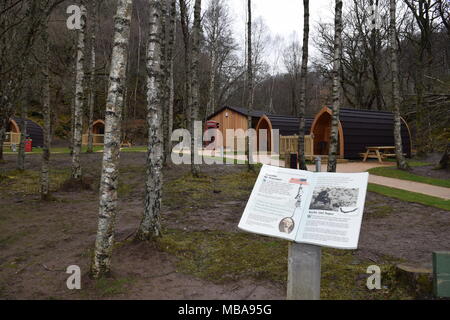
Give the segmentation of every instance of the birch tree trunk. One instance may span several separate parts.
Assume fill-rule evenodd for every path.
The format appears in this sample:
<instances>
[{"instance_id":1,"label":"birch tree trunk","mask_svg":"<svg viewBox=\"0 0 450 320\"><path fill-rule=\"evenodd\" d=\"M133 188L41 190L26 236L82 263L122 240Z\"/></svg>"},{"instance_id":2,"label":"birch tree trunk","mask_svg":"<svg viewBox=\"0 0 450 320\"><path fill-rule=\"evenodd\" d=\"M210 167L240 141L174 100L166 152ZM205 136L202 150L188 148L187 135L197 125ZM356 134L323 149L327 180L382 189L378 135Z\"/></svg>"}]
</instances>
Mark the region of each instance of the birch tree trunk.
<instances>
[{"instance_id":1,"label":"birch tree trunk","mask_svg":"<svg viewBox=\"0 0 450 320\"><path fill-rule=\"evenodd\" d=\"M309 4L309 0L303 0L304 10L304 20L302 58L302 62L300 80L300 87L299 110L299 139L298 143L299 157L299 168L302 170L307 170L306 162L305 157L305 123L306 101L306 96L307 76L308 68L309 46Z\"/></svg>"},{"instance_id":2,"label":"birch tree trunk","mask_svg":"<svg viewBox=\"0 0 450 320\"><path fill-rule=\"evenodd\" d=\"M80 1L81 7L81 29L77 31L78 33L77 47L76 74L75 102L74 109L74 120L73 143L72 168L72 178L76 180L81 180L82 176L82 170L80 160L80 156L82 144L83 115L84 103L84 90L85 72L84 67L85 59L84 55L85 47L86 15L86 9L84 5L84 0Z\"/></svg>"},{"instance_id":3,"label":"birch tree trunk","mask_svg":"<svg viewBox=\"0 0 450 320\"><path fill-rule=\"evenodd\" d=\"M217 51L215 42L212 46L211 53L211 71L209 85L208 103L207 108L206 116L208 116L214 113L215 109L215 103L216 105L215 96L216 79L217 65Z\"/></svg>"},{"instance_id":4,"label":"birch tree trunk","mask_svg":"<svg viewBox=\"0 0 450 320\"><path fill-rule=\"evenodd\" d=\"M99 217L98 228L95 245L95 250L91 268L91 276L94 278L99 278L109 273L111 266L111 259L114 242L115 223L117 208L117 194L119 174L119 161L121 138L121 117L123 105L123 94L126 81L126 69L129 41L132 6L133 0L118 0L117 11L115 18L115 27L113 51L111 61L110 78L106 108L105 125L105 135L102 172L100 187Z\"/></svg>"},{"instance_id":5,"label":"birch tree trunk","mask_svg":"<svg viewBox=\"0 0 450 320\"><path fill-rule=\"evenodd\" d=\"M91 33L92 31L91 40L91 65L90 84L89 107L89 119L88 142L87 153L93 153L93 133L94 111L96 96L96 89L95 91L96 83L96 47L96 35L98 28L98 4L96 0L93 0L91 12L92 16L92 24Z\"/></svg>"},{"instance_id":6,"label":"birch tree trunk","mask_svg":"<svg viewBox=\"0 0 450 320\"><path fill-rule=\"evenodd\" d=\"M193 36L192 37L192 96L191 121L191 172L194 177L198 177L200 172L199 165L195 164L195 160L196 156L198 143L197 138L195 135L195 123L198 119L200 86L199 81L199 70L200 48L201 26L201 0L195 0L194 11Z\"/></svg>"},{"instance_id":7,"label":"birch tree trunk","mask_svg":"<svg viewBox=\"0 0 450 320\"><path fill-rule=\"evenodd\" d=\"M253 74L252 39L252 17L251 0L248 0L247 4L248 8L247 36L247 96L248 94L247 100L248 118L247 116L248 129L250 130L252 127L252 118L250 114L253 109ZM246 141L246 157L248 161L248 171L254 171L254 167L252 164L252 151L250 147L251 145L249 136L247 134Z\"/></svg>"},{"instance_id":8,"label":"birch tree trunk","mask_svg":"<svg viewBox=\"0 0 450 320\"><path fill-rule=\"evenodd\" d=\"M392 84L393 103L394 111L394 127L395 149L396 156L397 162L397 167L402 170L408 170L408 165L404 156L403 151L401 131L400 100L399 81L398 52L397 40L396 23L396 0L390 0L390 46L391 62Z\"/></svg>"},{"instance_id":9,"label":"birch tree trunk","mask_svg":"<svg viewBox=\"0 0 450 320\"><path fill-rule=\"evenodd\" d=\"M48 26L46 26L42 36L45 53L44 62L42 73L43 77L43 105L44 125L43 129L44 139L42 159L41 170L41 175L40 192L42 200L47 201L50 199L50 179L49 175L50 167L50 157L51 135L51 117L50 94L49 61L50 63L50 50L49 43Z\"/></svg>"},{"instance_id":10,"label":"birch tree trunk","mask_svg":"<svg viewBox=\"0 0 450 320\"><path fill-rule=\"evenodd\" d=\"M168 40L167 31L168 9L168 5L167 0L163 0L160 5L161 7L159 16L160 20L159 27L160 25L160 44L159 42L160 48L159 52L160 56L159 58L161 72L159 77L160 93L160 105L162 109L162 122L160 130L161 130L162 140L161 140L163 151L165 151L166 137L166 130L168 126L168 115L169 101L168 101L170 92L168 84L169 77L168 64ZM163 163L165 163L165 153L163 152Z\"/></svg>"},{"instance_id":11,"label":"birch tree trunk","mask_svg":"<svg viewBox=\"0 0 450 320\"><path fill-rule=\"evenodd\" d=\"M332 119L329 151L327 172L336 172L337 166L337 156L339 140L340 102L340 74L341 68L342 46L342 30L343 32L342 18L343 0L336 0L335 9L335 27L334 48L333 77L332 94L333 100L332 113Z\"/></svg>"},{"instance_id":12,"label":"birch tree trunk","mask_svg":"<svg viewBox=\"0 0 450 320\"><path fill-rule=\"evenodd\" d=\"M28 105L28 100L25 94L24 93L22 98L21 113L21 118L19 122L19 126L21 134L20 137L20 142L18 152L17 164L17 168L20 172L25 170L25 143L27 136L27 126L28 108L27 103ZM30 80L27 80L27 85L31 86ZM31 94L31 88L29 88L29 94Z\"/></svg>"},{"instance_id":13,"label":"birch tree trunk","mask_svg":"<svg viewBox=\"0 0 450 320\"><path fill-rule=\"evenodd\" d=\"M147 56L147 120L149 131L147 161L147 172L145 194L145 204L143 217L136 236L138 240L145 241L161 235L161 227L160 216L161 204L163 155L162 134L162 121L163 111L161 97L163 86L164 86L160 61L161 57L161 42L163 38L160 33L161 23L160 17L161 13L161 1L150 0L150 7L149 40Z\"/></svg>"},{"instance_id":14,"label":"birch tree trunk","mask_svg":"<svg viewBox=\"0 0 450 320\"><path fill-rule=\"evenodd\" d=\"M170 6L169 25L168 48L167 56L168 70L167 84L169 93L168 104L166 113L167 115L167 125L165 128L164 140L165 142L164 146L165 150L164 163L166 165L171 154L172 146L171 140L171 136L173 129L173 120L174 98L175 93L174 90L174 54L175 50L176 30L176 0L171 0Z\"/></svg>"},{"instance_id":15,"label":"birch tree trunk","mask_svg":"<svg viewBox=\"0 0 450 320\"><path fill-rule=\"evenodd\" d=\"M4 160L4 156L3 151L4 143L6 135L6 128L9 120L6 114L7 114L6 110L2 110L1 112L0 110L0 162Z\"/></svg>"},{"instance_id":16,"label":"birch tree trunk","mask_svg":"<svg viewBox=\"0 0 450 320\"><path fill-rule=\"evenodd\" d=\"M189 22L187 8L185 0L179 0L180 6L180 17L184 43L185 52L184 56L185 80L185 100L187 129L191 127L190 121L191 119L192 95L192 90L191 82L192 84L191 65L191 42L189 30Z\"/></svg>"}]
</instances>

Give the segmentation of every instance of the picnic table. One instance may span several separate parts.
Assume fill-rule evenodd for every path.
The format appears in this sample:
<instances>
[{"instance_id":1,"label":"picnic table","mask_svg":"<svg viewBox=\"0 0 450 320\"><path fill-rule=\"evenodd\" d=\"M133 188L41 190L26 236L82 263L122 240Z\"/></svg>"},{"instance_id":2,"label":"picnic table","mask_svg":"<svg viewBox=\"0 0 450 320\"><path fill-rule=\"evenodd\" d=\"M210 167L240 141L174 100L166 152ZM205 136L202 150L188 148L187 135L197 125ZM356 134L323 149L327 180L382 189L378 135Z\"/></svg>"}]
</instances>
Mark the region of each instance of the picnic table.
<instances>
[{"instance_id":1,"label":"picnic table","mask_svg":"<svg viewBox=\"0 0 450 320\"><path fill-rule=\"evenodd\" d=\"M366 147L366 152L361 155L364 157L363 162L366 162L368 158L373 158L378 159L379 162L382 163L384 158L392 157L396 157L395 150L395 146L373 146L369 147Z\"/></svg>"}]
</instances>

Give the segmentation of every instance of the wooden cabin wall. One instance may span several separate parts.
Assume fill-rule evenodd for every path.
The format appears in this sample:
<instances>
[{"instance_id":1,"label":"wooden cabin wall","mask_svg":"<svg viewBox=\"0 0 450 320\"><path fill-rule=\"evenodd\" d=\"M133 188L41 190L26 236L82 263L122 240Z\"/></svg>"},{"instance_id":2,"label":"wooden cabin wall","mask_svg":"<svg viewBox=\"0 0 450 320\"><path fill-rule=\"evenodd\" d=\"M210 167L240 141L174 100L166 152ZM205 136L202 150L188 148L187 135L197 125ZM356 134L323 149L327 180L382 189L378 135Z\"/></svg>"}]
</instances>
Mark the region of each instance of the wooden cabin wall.
<instances>
[{"instance_id":1,"label":"wooden cabin wall","mask_svg":"<svg viewBox=\"0 0 450 320\"><path fill-rule=\"evenodd\" d=\"M213 117L207 120L215 121L218 122L220 126L219 129L223 136L224 141L224 145L227 146L226 133L226 129L234 129L232 130L242 129L246 131L248 127L248 121L247 117L241 114L236 112L229 109L225 109L225 110ZM228 113L228 117L226 116Z\"/></svg>"}]
</instances>

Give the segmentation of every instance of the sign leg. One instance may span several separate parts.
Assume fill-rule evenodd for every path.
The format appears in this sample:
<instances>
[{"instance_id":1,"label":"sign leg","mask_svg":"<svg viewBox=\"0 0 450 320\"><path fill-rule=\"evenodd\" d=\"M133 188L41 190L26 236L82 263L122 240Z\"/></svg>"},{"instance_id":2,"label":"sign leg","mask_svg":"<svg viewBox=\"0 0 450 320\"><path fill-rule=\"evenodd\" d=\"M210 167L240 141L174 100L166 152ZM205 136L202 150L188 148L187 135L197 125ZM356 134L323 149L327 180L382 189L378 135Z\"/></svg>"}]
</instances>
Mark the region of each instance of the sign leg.
<instances>
[{"instance_id":1,"label":"sign leg","mask_svg":"<svg viewBox=\"0 0 450 320\"><path fill-rule=\"evenodd\" d=\"M287 300L320 300L321 262L321 247L313 245L296 243L293 242L289 244L288 269Z\"/></svg>"}]
</instances>

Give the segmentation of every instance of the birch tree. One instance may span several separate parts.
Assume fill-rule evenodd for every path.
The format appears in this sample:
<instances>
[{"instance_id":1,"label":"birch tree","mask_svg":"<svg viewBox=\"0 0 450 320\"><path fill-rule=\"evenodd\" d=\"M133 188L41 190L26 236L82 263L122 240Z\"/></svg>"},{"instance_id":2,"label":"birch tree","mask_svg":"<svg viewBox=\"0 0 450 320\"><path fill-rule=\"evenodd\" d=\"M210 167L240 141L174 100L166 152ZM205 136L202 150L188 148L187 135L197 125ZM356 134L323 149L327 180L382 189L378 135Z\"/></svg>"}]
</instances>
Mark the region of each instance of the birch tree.
<instances>
[{"instance_id":1,"label":"birch tree","mask_svg":"<svg viewBox=\"0 0 450 320\"><path fill-rule=\"evenodd\" d=\"M161 204L163 155L162 136L162 121L163 111L161 97L161 90L164 85L162 82L161 57L161 42L163 37L161 37L161 1L150 0L150 8L149 39L147 55L147 109L148 139L147 167L145 193L145 204L143 217L136 236L138 240L145 241L161 235L161 229L160 216Z\"/></svg>"},{"instance_id":2,"label":"birch tree","mask_svg":"<svg viewBox=\"0 0 450 320\"><path fill-rule=\"evenodd\" d=\"M119 161L121 138L121 118L123 106L123 93L125 89L126 79L126 67L128 51L132 8L133 0L118 0L117 11L115 18L115 25L114 42L111 60L110 79L106 106L104 150L100 190L99 219L93 260L91 266L91 276L94 278L99 278L109 273L111 266L111 259L114 242L115 223L118 203L117 202L117 194L119 174Z\"/></svg>"},{"instance_id":3,"label":"birch tree","mask_svg":"<svg viewBox=\"0 0 450 320\"><path fill-rule=\"evenodd\" d=\"M168 102L166 111L167 124L164 129L165 130L164 135L164 164L167 164L168 159L170 158L172 146L171 140L171 136L173 129L174 103L175 92L174 83L174 63L175 51L176 29L176 0L170 0L169 23L168 39L167 54L167 68L166 87L168 91Z\"/></svg>"},{"instance_id":4,"label":"birch tree","mask_svg":"<svg viewBox=\"0 0 450 320\"><path fill-rule=\"evenodd\" d=\"M187 5L185 0L179 0L180 10L180 19L183 36L184 46L184 65L185 77L184 84L185 94L184 101L187 123L187 127L190 128L190 124L192 100L192 94L191 85L192 81L191 66L191 38L189 28L189 18Z\"/></svg>"},{"instance_id":5,"label":"birch tree","mask_svg":"<svg viewBox=\"0 0 450 320\"><path fill-rule=\"evenodd\" d=\"M402 170L408 170L408 165L404 156L403 151L401 131L400 100L399 79L398 54L397 36L396 25L396 0L390 0L390 45L392 84L392 99L393 103L394 115L394 127L395 149L396 156L397 162L397 167Z\"/></svg>"},{"instance_id":6,"label":"birch tree","mask_svg":"<svg viewBox=\"0 0 450 320\"><path fill-rule=\"evenodd\" d=\"M343 0L335 0L335 25L334 48L334 56L332 76L333 80L332 87L333 106L332 107L332 119L329 151L327 172L336 172L337 166L337 155L339 139L340 103L340 76L341 68L342 46L342 33L343 29L342 20Z\"/></svg>"},{"instance_id":7,"label":"birch tree","mask_svg":"<svg viewBox=\"0 0 450 320\"><path fill-rule=\"evenodd\" d=\"M46 201L50 199L50 179L49 175L50 169L50 150L52 133L51 135L51 116L50 93L50 79L49 74L50 52L48 25L44 29L42 36L42 40L44 48L44 58L42 70L43 82L43 107L44 123L43 130L44 140L42 157L41 172L40 192L42 200Z\"/></svg>"},{"instance_id":8,"label":"birch tree","mask_svg":"<svg viewBox=\"0 0 450 320\"><path fill-rule=\"evenodd\" d=\"M18 152L17 164L17 168L20 172L25 170L25 145L27 137L27 128L28 106L28 101L31 100L31 88L28 86L31 86L30 79L27 79L26 81L28 88L26 91L23 87L22 96L20 110L21 110L19 123L20 135L20 142Z\"/></svg>"},{"instance_id":9,"label":"birch tree","mask_svg":"<svg viewBox=\"0 0 450 320\"><path fill-rule=\"evenodd\" d=\"M308 67L309 45L309 28L310 30L309 21L309 0L303 0L304 12L303 44L302 53L302 60L300 80L300 86L299 111L299 138L298 142L299 158L299 168L302 170L307 170L306 162L305 157L305 123L306 101L306 95L307 77Z\"/></svg>"},{"instance_id":10,"label":"birch tree","mask_svg":"<svg viewBox=\"0 0 450 320\"><path fill-rule=\"evenodd\" d=\"M96 36L98 28L98 12L100 4L97 0L92 0L91 15L91 25L92 23L91 32L91 57L90 80L89 108L89 116L88 123L89 127L88 134L88 145L87 152L92 154L93 150L93 141L94 139L93 134L94 110L96 98L96 49Z\"/></svg>"},{"instance_id":11,"label":"birch tree","mask_svg":"<svg viewBox=\"0 0 450 320\"><path fill-rule=\"evenodd\" d=\"M195 0L194 11L194 16L192 36L192 96L191 121L191 172L194 177L198 177L200 172L200 168L195 162L197 150L199 143L195 134L195 123L198 119L200 91L199 74L200 47L201 27L201 0Z\"/></svg>"},{"instance_id":12,"label":"birch tree","mask_svg":"<svg viewBox=\"0 0 450 320\"><path fill-rule=\"evenodd\" d=\"M253 66L252 43L252 15L251 0L247 0L247 13L248 17L247 26L247 84L247 110L248 114L247 121L249 131L252 127L252 118L250 114L253 109L253 89L254 91L253 82ZM254 171L254 167L252 164L252 155L251 144L250 142L251 138L247 135L246 142L246 157L248 160L248 171Z\"/></svg>"},{"instance_id":13,"label":"birch tree","mask_svg":"<svg viewBox=\"0 0 450 320\"><path fill-rule=\"evenodd\" d=\"M82 170L80 160L80 156L82 144L83 115L84 105L84 91L85 71L84 67L85 59L84 55L85 47L86 16L86 8L84 5L84 0L80 0L81 10L81 29L77 31L77 48L76 69L75 92L74 116L73 143L72 168L72 179L81 180L82 176Z\"/></svg>"}]
</instances>

